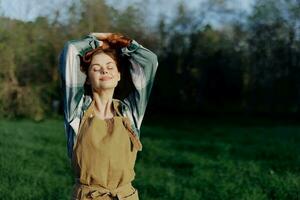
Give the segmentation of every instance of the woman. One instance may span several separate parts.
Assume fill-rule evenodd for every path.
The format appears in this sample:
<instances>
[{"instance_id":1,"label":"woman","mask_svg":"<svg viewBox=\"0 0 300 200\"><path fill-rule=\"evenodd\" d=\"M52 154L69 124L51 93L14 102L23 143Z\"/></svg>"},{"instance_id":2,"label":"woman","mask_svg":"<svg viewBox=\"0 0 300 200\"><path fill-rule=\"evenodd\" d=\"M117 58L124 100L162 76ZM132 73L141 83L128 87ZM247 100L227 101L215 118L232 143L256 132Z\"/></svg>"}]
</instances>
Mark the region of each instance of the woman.
<instances>
[{"instance_id":1,"label":"woman","mask_svg":"<svg viewBox=\"0 0 300 200\"><path fill-rule=\"evenodd\" d=\"M60 55L60 71L64 101L65 130L67 135L67 145L68 155L75 173L76 181L71 199L94 199L103 200L118 199L135 200L139 199L137 189L133 187L131 183L135 176L134 168L137 152L143 150L140 141L140 129L155 76L158 64L156 55L136 41L118 34L110 33L92 33L78 40L72 40L66 43ZM134 86L125 99L113 99L115 90L121 78L122 67L120 60L126 58L129 62L129 72Z\"/></svg>"}]
</instances>

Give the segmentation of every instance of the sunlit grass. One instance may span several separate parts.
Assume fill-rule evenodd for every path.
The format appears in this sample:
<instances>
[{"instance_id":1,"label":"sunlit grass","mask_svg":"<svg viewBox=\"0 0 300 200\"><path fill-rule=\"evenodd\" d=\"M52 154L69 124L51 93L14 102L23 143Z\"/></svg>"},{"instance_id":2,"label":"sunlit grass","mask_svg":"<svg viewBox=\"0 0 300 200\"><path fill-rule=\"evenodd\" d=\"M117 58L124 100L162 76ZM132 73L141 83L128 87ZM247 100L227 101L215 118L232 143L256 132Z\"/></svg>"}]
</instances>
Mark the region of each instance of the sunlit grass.
<instances>
[{"instance_id":1,"label":"sunlit grass","mask_svg":"<svg viewBox=\"0 0 300 200\"><path fill-rule=\"evenodd\" d=\"M265 199L296 199L300 197L300 126L292 125L282 125L278 126L270 125L264 126L262 122L255 126L220 123L199 123L195 120L169 124L159 121L151 123L145 123L142 128L141 137L143 145L143 151L139 152L136 167L136 178L133 184L139 191L140 200L164 200L229 199L252 199L256 200ZM1 199L70 199L73 182L73 176L66 153L65 138L62 120L49 120L38 123L27 120L10 121L2 120L0 134L0 169L1 183L0 187Z\"/></svg>"}]
</instances>

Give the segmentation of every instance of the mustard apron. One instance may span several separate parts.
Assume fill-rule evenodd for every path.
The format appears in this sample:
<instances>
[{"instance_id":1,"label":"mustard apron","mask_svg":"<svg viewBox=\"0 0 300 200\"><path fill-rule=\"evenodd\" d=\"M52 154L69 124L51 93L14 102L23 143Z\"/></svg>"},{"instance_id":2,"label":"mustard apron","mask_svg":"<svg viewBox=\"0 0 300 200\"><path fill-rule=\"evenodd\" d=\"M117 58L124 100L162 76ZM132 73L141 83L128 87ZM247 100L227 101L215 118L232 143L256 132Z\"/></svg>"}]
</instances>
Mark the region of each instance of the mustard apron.
<instances>
[{"instance_id":1,"label":"mustard apron","mask_svg":"<svg viewBox=\"0 0 300 200\"><path fill-rule=\"evenodd\" d=\"M95 115L94 110L95 104L93 100L83 117L80 126L76 142L73 149L72 166L75 173L76 184L73 187L72 200L86 200L90 199L99 200L110 200L114 199L125 200L138 200L138 190L132 186L131 182L134 180L135 176L134 166L136 161L137 151L141 150L141 144L131 128L129 118L123 117L118 109L119 102L113 98L113 105L117 114L113 118L104 120Z\"/></svg>"}]
</instances>

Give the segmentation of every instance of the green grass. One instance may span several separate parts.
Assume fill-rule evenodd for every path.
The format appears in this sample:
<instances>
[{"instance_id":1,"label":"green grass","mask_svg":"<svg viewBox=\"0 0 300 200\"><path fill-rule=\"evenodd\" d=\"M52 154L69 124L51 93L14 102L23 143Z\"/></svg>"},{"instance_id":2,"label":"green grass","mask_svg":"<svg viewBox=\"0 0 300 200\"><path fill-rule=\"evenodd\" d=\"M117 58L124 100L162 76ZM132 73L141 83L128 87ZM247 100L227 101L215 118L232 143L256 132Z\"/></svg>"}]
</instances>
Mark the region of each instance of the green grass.
<instances>
[{"instance_id":1,"label":"green grass","mask_svg":"<svg viewBox=\"0 0 300 200\"><path fill-rule=\"evenodd\" d=\"M140 200L222 200L232 199L245 200L256 200L271 199L286 200L300 199L300 125L277 125L270 123L257 123L257 125L240 125L229 123L205 122L197 122L197 120L177 120L177 122L169 123L165 120L157 120L150 123L145 123L142 128L141 137L143 145L143 151L139 152L136 164L136 178L133 184L139 191ZM0 199L70 199L73 182L73 176L66 153L65 138L62 120L49 120L38 123L27 120L8 121L3 119L0 123L1 128L0 133Z\"/></svg>"}]
</instances>

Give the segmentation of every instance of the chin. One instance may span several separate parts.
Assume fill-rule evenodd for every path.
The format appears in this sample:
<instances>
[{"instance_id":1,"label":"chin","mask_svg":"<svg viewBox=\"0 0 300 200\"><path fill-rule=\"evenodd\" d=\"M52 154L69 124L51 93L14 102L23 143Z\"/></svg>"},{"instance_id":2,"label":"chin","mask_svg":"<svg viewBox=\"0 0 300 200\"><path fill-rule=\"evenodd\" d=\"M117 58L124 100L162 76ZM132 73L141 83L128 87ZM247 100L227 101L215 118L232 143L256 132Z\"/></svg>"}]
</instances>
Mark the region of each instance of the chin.
<instances>
[{"instance_id":1,"label":"chin","mask_svg":"<svg viewBox=\"0 0 300 200\"><path fill-rule=\"evenodd\" d=\"M100 88L105 89L113 89L118 85L114 84L108 83L106 84L101 84Z\"/></svg>"}]
</instances>

